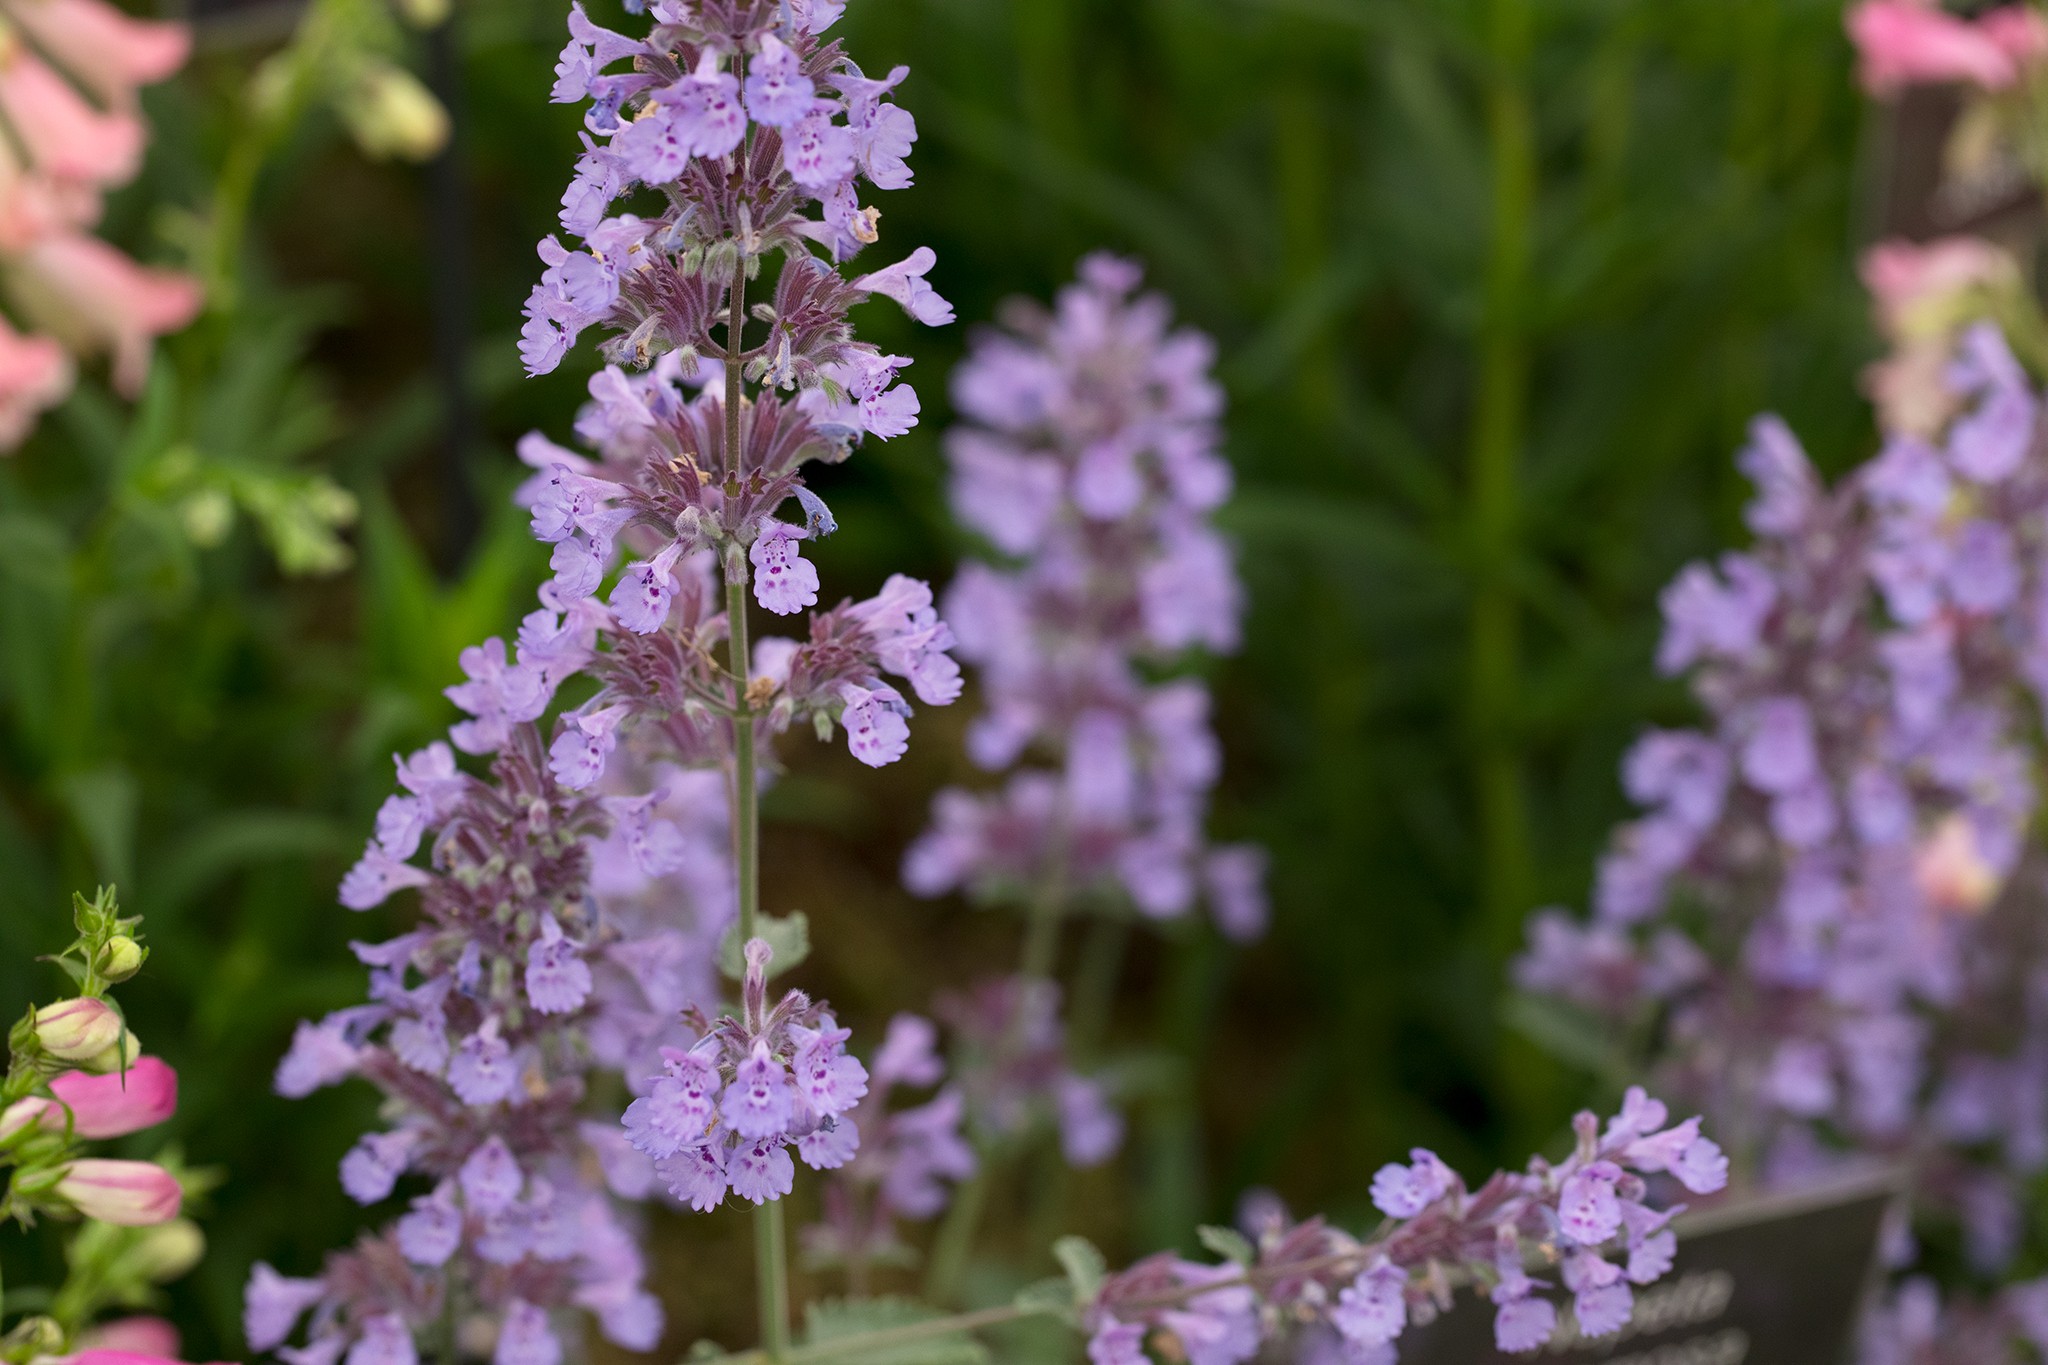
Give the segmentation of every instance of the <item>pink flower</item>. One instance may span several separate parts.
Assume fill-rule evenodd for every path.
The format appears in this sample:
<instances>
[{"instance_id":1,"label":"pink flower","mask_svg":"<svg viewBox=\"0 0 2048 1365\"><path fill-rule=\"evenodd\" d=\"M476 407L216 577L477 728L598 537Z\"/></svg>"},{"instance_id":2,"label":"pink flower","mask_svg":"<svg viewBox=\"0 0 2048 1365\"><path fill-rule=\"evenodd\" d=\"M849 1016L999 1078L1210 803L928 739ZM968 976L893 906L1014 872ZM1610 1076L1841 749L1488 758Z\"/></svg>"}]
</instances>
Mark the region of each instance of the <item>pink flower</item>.
<instances>
[{"instance_id":1,"label":"pink flower","mask_svg":"<svg viewBox=\"0 0 2048 1365\"><path fill-rule=\"evenodd\" d=\"M54 1358L53 1365L182 1365L175 1357L167 1357L148 1352L108 1347L89 1347L70 1356Z\"/></svg>"},{"instance_id":2,"label":"pink flower","mask_svg":"<svg viewBox=\"0 0 2048 1365\"><path fill-rule=\"evenodd\" d=\"M1866 0L1850 11L1845 24L1861 58L1861 80L1873 94L1888 95L1911 83L1962 82L1993 90L2009 87L2019 78L2021 63L2039 56L2048 42L2040 17L2013 5L1972 23L1945 13L1924 0Z\"/></svg>"},{"instance_id":3,"label":"pink flower","mask_svg":"<svg viewBox=\"0 0 2048 1365\"><path fill-rule=\"evenodd\" d=\"M97 238L66 232L37 242L10 264L9 281L17 303L38 328L58 338L77 354L112 351L116 388L131 396L138 392L146 375L154 337L181 329L196 316L202 301L198 283L185 274L141 266Z\"/></svg>"},{"instance_id":4,"label":"pink flower","mask_svg":"<svg viewBox=\"0 0 2048 1365\"><path fill-rule=\"evenodd\" d=\"M35 424L41 412L63 399L70 389L75 375L69 356L58 343L45 336L23 336L0 319L0 453L6 453L18 446Z\"/></svg>"},{"instance_id":5,"label":"pink flower","mask_svg":"<svg viewBox=\"0 0 2048 1365\"><path fill-rule=\"evenodd\" d=\"M84 1159L72 1162L54 1192L75 1206L84 1216L120 1226L148 1226L169 1221L179 1213L183 1194L177 1180L161 1167L148 1162L102 1159Z\"/></svg>"},{"instance_id":6,"label":"pink flower","mask_svg":"<svg viewBox=\"0 0 2048 1365\"><path fill-rule=\"evenodd\" d=\"M80 1337L82 1352L138 1356L162 1360L176 1360L181 1350L181 1339L177 1328L165 1318L149 1315L136 1315L113 1320L93 1327Z\"/></svg>"},{"instance_id":7,"label":"pink flower","mask_svg":"<svg viewBox=\"0 0 2048 1365\"><path fill-rule=\"evenodd\" d=\"M8 130L26 150L31 166L51 177L103 186L124 183L139 171L145 131L139 118L124 110L97 110L65 80L10 36L0 38L0 115L4 115Z\"/></svg>"},{"instance_id":8,"label":"pink flower","mask_svg":"<svg viewBox=\"0 0 2048 1365\"><path fill-rule=\"evenodd\" d=\"M1881 324L1892 333L1921 331L1929 324L1946 325L1945 321L1928 316L1975 286L1998 283L2016 277L2016 266L2008 253L1985 239L1966 236L1948 236L1920 244L1899 238L1880 242L1867 251L1858 266L1863 282L1873 296Z\"/></svg>"},{"instance_id":9,"label":"pink flower","mask_svg":"<svg viewBox=\"0 0 2048 1365\"><path fill-rule=\"evenodd\" d=\"M101 0L7 0L6 16L28 32L38 47L62 64L73 77L111 104L131 103L137 88L167 78L183 64L191 47L190 31L182 24L136 20Z\"/></svg>"},{"instance_id":10,"label":"pink flower","mask_svg":"<svg viewBox=\"0 0 2048 1365\"><path fill-rule=\"evenodd\" d=\"M45 1128L62 1129L65 1109L71 1111L73 1135L89 1140L123 1136L168 1120L177 1109L177 1077L174 1070L158 1058L142 1056L123 1073L117 1072L102 1075L68 1072L53 1078L49 1087L59 1103L44 1113L42 1123Z\"/></svg>"}]
</instances>

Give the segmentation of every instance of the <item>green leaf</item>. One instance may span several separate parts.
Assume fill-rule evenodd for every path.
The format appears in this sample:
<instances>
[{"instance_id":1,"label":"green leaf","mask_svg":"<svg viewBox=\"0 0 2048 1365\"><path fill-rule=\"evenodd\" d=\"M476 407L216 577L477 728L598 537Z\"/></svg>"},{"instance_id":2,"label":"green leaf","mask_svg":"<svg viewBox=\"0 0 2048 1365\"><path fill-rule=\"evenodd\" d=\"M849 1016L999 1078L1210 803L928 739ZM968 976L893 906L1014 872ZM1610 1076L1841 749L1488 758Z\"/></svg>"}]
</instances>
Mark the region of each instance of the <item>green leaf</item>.
<instances>
[{"instance_id":1,"label":"green leaf","mask_svg":"<svg viewBox=\"0 0 2048 1365\"><path fill-rule=\"evenodd\" d=\"M131 882L138 797L136 778L125 768L109 766L69 775L60 781L59 791L91 853L102 880L116 884Z\"/></svg>"},{"instance_id":2,"label":"green leaf","mask_svg":"<svg viewBox=\"0 0 2048 1365\"><path fill-rule=\"evenodd\" d=\"M1241 1266L1250 1266L1255 1258L1255 1251L1248 1239L1234 1229L1215 1225L1205 1225L1198 1228L1197 1235L1202 1245L1214 1253Z\"/></svg>"},{"instance_id":3,"label":"green leaf","mask_svg":"<svg viewBox=\"0 0 2048 1365\"><path fill-rule=\"evenodd\" d=\"M756 926L758 935L768 943L773 953L766 973L770 979L801 964L808 956L810 945L807 916L800 910L785 917L759 916ZM720 970L731 980L743 979L745 968L742 945L736 924L726 931L720 946Z\"/></svg>"},{"instance_id":4,"label":"green leaf","mask_svg":"<svg viewBox=\"0 0 2048 1365\"><path fill-rule=\"evenodd\" d=\"M1093 1301L1107 1275L1107 1262L1100 1250L1086 1238L1074 1235L1060 1237L1053 1245L1053 1253L1065 1272L1077 1302Z\"/></svg>"},{"instance_id":5,"label":"green leaf","mask_svg":"<svg viewBox=\"0 0 2048 1365\"><path fill-rule=\"evenodd\" d=\"M1013 1298L1013 1304L1020 1312L1055 1317L1070 1321L1074 1320L1077 1303L1073 1282L1063 1277L1050 1277L1027 1284L1019 1289Z\"/></svg>"},{"instance_id":6,"label":"green leaf","mask_svg":"<svg viewBox=\"0 0 2048 1365\"><path fill-rule=\"evenodd\" d=\"M806 1307L805 1346L817 1346L843 1339L899 1330L937 1321L948 1315L914 1300L893 1296L873 1299L841 1299L814 1301ZM988 1365L990 1354L982 1344L962 1331L885 1343L834 1355L835 1365Z\"/></svg>"}]
</instances>

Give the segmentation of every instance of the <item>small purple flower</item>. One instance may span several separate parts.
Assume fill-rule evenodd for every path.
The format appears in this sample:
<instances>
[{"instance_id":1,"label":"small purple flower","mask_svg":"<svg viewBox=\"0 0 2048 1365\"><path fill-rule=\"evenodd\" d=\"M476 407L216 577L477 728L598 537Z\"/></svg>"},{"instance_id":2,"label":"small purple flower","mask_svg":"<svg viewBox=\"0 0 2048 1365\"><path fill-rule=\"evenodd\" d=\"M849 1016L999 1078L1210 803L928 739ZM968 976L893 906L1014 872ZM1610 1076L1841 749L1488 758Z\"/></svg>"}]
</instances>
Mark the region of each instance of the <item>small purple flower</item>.
<instances>
[{"instance_id":1,"label":"small purple flower","mask_svg":"<svg viewBox=\"0 0 2048 1365\"><path fill-rule=\"evenodd\" d=\"M400 890L431 885L434 879L430 873L399 860L377 842L367 845L362 857L345 876L339 888L338 899L345 908L361 911L372 909Z\"/></svg>"},{"instance_id":2,"label":"small purple flower","mask_svg":"<svg viewBox=\"0 0 2048 1365\"><path fill-rule=\"evenodd\" d=\"M453 1184L444 1180L431 1194L414 1199L409 1210L395 1224L395 1234L401 1254L412 1264L427 1267L443 1266L455 1255L462 1242L464 1222L462 1211L455 1201Z\"/></svg>"},{"instance_id":3,"label":"small purple flower","mask_svg":"<svg viewBox=\"0 0 2048 1365\"><path fill-rule=\"evenodd\" d=\"M1618 1280L1612 1283L1586 1287L1575 1295L1574 1312L1580 1334L1584 1338L1596 1338L1618 1332L1629 1321L1633 1308L1633 1293L1625 1281Z\"/></svg>"},{"instance_id":4,"label":"small purple flower","mask_svg":"<svg viewBox=\"0 0 2048 1365\"><path fill-rule=\"evenodd\" d=\"M951 305L931 288L924 278L936 263L936 254L928 247L919 247L903 260L881 270L861 276L852 281L853 288L883 295L895 300L914 319L927 325L942 325L954 321L954 312Z\"/></svg>"},{"instance_id":5,"label":"small purple flower","mask_svg":"<svg viewBox=\"0 0 2048 1365\"><path fill-rule=\"evenodd\" d=\"M698 1146L687 1147L656 1162L657 1174L666 1184L671 1194L699 1212L706 1212L721 1204L728 1187L727 1156L723 1144L714 1140Z\"/></svg>"},{"instance_id":6,"label":"small purple flower","mask_svg":"<svg viewBox=\"0 0 2048 1365\"><path fill-rule=\"evenodd\" d=\"M1381 1167L1374 1176L1370 1192L1373 1204L1390 1217L1412 1219L1451 1190L1455 1177L1438 1157L1426 1150L1417 1148L1411 1154L1411 1165L1390 1163Z\"/></svg>"},{"instance_id":7,"label":"small purple flower","mask_svg":"<svg viewBox=\"0 0 2048 1365\"><path fill-rule=\"evenodd\" d=\"M801 556L795 543L807 534L802 528L769 519L749 551L749 558L755 570L754 593L757 602L766 610L781 615L790 615L817 603L819 580L816 567Z\"/></svg>"},{"instance_id":8,"label":"small purple flower","mask_svg":"<svg viewBox=\"0 0 2048 1365\"><path fill-rule=\"evenodd\" d=\"M669 1157L686 1147L703 1142L717 1112L715 1100L720 1076L714 1063L699 1054L669 1051L664 1076L656 1081L649 1095L634 1100L624 1113L626 1136L634 1148L657 1160Z\"/></svg>"},{"instance_id":9,"label":"small purple flower","mask_svg":"<svg viewBox=\"0 0 2048 1365\"><path fill-rule=\"evenodd\" d=\"M721 1097L720 1112L726 1126L744 1139L776 1139L788 1130L795 1113L795 1097L786 1068L769 1053L766 1042L756 1042L752 1055L739 1063ZM734 1171L734 1186L739 1188L739 1173Z\"/></svg>"},{"instance_id":10,"label":"small purple flower","mask_svg":"<svg viewBox=\"0 0 2048 1365\"><path fill-rule=\"evenodd\" d=\"M504 1319L493 1355L493 1365L560 1365L563 1355L562 1346L549 1325L547 1312L537 1306L519 1299L514 1299L506 1306Z\"/></svg>"},{"instance_id":11,"label":"small purple flower","mask_svg":"<svg viewBox=\"0 0 2048 1365\"><path fill-rule=\"evenodd\" d=\"M732 1150L727 1163L727 1174L733 1194L757 1205L788 1195L794 1186L794 1164L784 1143L776 1137L752 1142L742 1142Z\"/></svg>"},{"instance_id":12,"label":"small purple flower","mask_svg":"<svg viewBox=\"0 0 2048 1365\"><path fill-rule=\"evenodd\" d=\"M603 774L607 761L617 745L617 729L629 712L625 704L581 710L563 716L561 726L549 751L549 766L557 781L571 790L584 790L594 785Z\"/></svg>"},{"instance_id":13,"label":"small purple flower","mask_svg":"<svg viewBox=\"0 0 2048 1365\"><path fill-rule=\"evenodd\" d=\"M469 1210L484 1215L500 1214L511 1208L519 1197L525 1182L519 1163L500 1138L493 1136L477 1147L463 1162L459 1175L460 1184Z\"/></svg>"},{"instance_id":14,"label":"small purple flower","mask_svg":"<svg viewBox=\"0 0 2048 1365\"><path fill-rule=\"evenodd\" d=\"M325 1283L318 1279L299 1279L282 1276L266 1263L259 1261L253 1266L244 1297L244 1322L245 1336L251 1349L260 1352L272 1351L288 1338L300 1317L325 1296Z\"/></svg>"},{"instance_id":15,"label":"small purple flower","mask_svg":"<svg viewBox=\"0 0 2048 1365\"><path fill-rule=\"evenodd\" d=\"M384 1313L369 1318L362 1323L362 1335L349 1347L343 1365L418 1365L418 1358L412 1333L405 1320L396 1314Z\"/></svg>"},{"instance_id":16,"label":"small purple flower","mask_svg":"<svg viewBox=\"0 0 2048 1365\"><path fill-rule=\"evenodd\" d=\"M358 1203L366 1205L378 1202L391 1194L398 1178L406 1170L419 1139L418 1133L407 1128L392 1132L367 1134L343 1158L340 1168L341 1182L345 1191Z\"/></svg>"},{"instance_id":17,"label":"small purple flower","mask_svg":"<svg viewBox=\"0 0 2048 1365\"><path fill-rule=\"evenodd\" d=\"M1620 1232L1622 1222L1621 1207L1616 1194L1616 1183L1624 1174L1619 1166L1604 1161L1594 1163L1567 1179L1560 1194L1558 1216L1561 1229L1578 1244L1589 1247L1601 1245Z\"/></svg>"},{"instance_id":18,"label":"small purple flower","mask_svg":"<svg viewBox=\"0 0 2048 1365\"><path fill-rule=\"evenodd\" d=\"M627 630L644 635L660 630L668 616L678 585L672 569L683 548L681 542L672 542L652 559L632 566L623 573L609 598L616 621Z\"/></svg>"},{"instance_id":19,"label":"small purple flower","mask_svg":"<svg viewBox=\"0 0 2048 1365\"><path fill-rule=\"evenodd\" d=\"M907 750L909 731L906 719L908 708L895 690L882 685L863 687L849 683L842 685L841 695L845 703L840 722L846 730L849 750L857 760L870 767L880 767L899 760Z\"/></svg>"},{"instance_id":20,"label":"small purple flower","mask_svg":"<svg viewBox=\"0 0 2048 1365\"><path fill-rule=\"evenodd\" d=\"M749 66L745 89L746 112L758 123L779 128L798 122L809 111L816 92L812 81L803 74L800 60L791 49L772 34L763 35L759 52Z\"/></svg>"},{"instance_id":21,"label":"small purple flower","mask_svg":"<svg viewBox=\"0 0 2048 1365\"><path fill-rule=\"evenodd\" d=\"M475 1034L463 1039L454 1052L447 1070L448 1084L466 1105L485 1106L509 1099L516 1089L517 1077L509 1046L499 1035L497 1018L491 1016Z\"/></svg>"},{"instance_id":22,"label":"small purple flower","mask_svg":"<svg viewBox=\"0 0 2048 1365\"><path fill-rule=\"evenodd\" d=\"M553 915L544 915L541 922L541 934L528 949L525 973L525 989L529 1003L541 1014L567 1014L581 1009L591 993L593 982L590 966L584 961L579 945L567 938Z\"/></svg>"},{"instance_id":23,"label":"small purple flower","mask_svg":"<svg viewBox=\"0 0 2048 1365\"><path fill-rule=\"evenodd\" d=\"M1383 1261L1363 1271L1339 1293L1336 1307L1330 1313L1330 1321L1347 1341L1361 1347L1375 1347L1391 1342L1401 1334L1407 1322L1405 1295L1408 1276L1399 1268Z\"/></svg>"},{"instance_id":24,"label":"small purple flower","mask_svg":"<svg viewBox=\"0 0 2048 1365\"><path fill-rule=\"evenodd\" d=\"M1495 1321L1495 1337L1497 1348L1503 1352L1516 1353L1533 1351L1548 1343L1555 1332L1557 1317L1555 1306L1543 1298L1529 1297L1502 1304L1497 1311Z\"/></svg>"},{"instance_id":25,"label":"small purple flower","mask_svg":"<svg viewBox=\"0 0 2048 1365\"><path fill-rule=\"evenodd\" d=\"M277 1094L287 1098L301 1098L354 1074L361 1058L360 1050L350 1043L339 1029L326 1023L318 1024L303 1021L298 1024L289 1050L277 1068L274 1085Z\"/></svg>"}]
</instances>

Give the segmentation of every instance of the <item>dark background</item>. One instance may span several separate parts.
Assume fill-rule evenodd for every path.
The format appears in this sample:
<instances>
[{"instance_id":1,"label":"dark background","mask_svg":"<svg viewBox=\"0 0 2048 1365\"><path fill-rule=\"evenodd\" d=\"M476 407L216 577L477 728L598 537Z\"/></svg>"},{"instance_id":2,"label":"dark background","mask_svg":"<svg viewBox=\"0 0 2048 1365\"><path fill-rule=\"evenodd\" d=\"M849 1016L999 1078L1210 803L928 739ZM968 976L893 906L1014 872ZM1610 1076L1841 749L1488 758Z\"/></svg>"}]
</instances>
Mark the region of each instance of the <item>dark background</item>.
<instances>
[{"instance_id":1,"label":"dark background","mask_svg":"<svg viewBox=\"0 0 2048 1365\"><path fill-rule=\"evenodd\" d=\"M1240 495L1226 511L1254 604L1244 651L1212 669L1228 763L1214 828L1272 850L1275 926L1243 952L1196 928L1135 947L1111 1034L1143 1060L1125 1157L1061 1195L1115 1257L1182 1243L1254 1183L1359 1222L1374 1167L1424 1144L1470 1174L1557 1146L1571 1108L1604 1095L1502 1022L1503 967L1531 907L1584 901L1594 852L1621 809L1614 763L1639 725L1687 714L1683 694L1651 676L1658 589L1685 559L1738 539L1742 490L1730 459L1753 412L1781 411L1832 471L1875 444L1854 374L1875 351L1853 265L1875 198L1876 131L1829 0L854 0L842 32L865 69L914 68L898 98L919 120L915 189L881 196L884 262L927 242L962 325L928 332L879 307L859 318L867 336L913 358L925 421L820 480L843 529L818 555L829 593L864 594L897 569L944 581L963 546L942 506L945 379L972 325L1012 292L1046 296L1097 245L1137 255L1186 320L1218 339ZM555 0L461 2L453 37L414 40L413 63L460 97L458 149L430 168L365 162L324 113L296 128L259 184L244 307L168 348L195 441L269 449L330 473L361 499L354 568L326 579L286 579L245 531L203 552L181 542L125 453L146 417L86 392L0 470L0 1006L51 994L69 889L116 878L159 953L124 996L143 1038L185 1077L176 1137L230 1179L209 1203L210 1260L173 1295L192 1359L239 1353L239 1285L256 1256L301 1274L364 1221L337 1189L333 1165L372 1115L363 1086L284 1103L267 1084L294 1020L359 999L363 975L343 945L397 924L337 909L332 892L391 782L387 757L440 731L459 647L514 625L546 560L505 506L513 439L535 425L565 439L586 370L521 380L512 339L575 147L576 112L544 102L566 5ZM766 832L770 908L808 910L820 949L802 976L863 1029L1015 957L1015 926L957 903L913 902L894 868L937 785L969 774L956 742L966 706L920 715L908 761L875 776L798 736ZM276 35L265 13L209 29L191 71L149 96L159 126L150 171L115 203L109 234L146 256L173 258L181 208L203 209L252 64ZM666 1225L660 1251L678 1348L703 1331L745 1339L743 1219L730 1211ZM994 1236L1019 1273L1039 1273L1021 1185L998 1198ZM9 1246L7 1283L33 1278Z\"/></svg>"}]
</instances>

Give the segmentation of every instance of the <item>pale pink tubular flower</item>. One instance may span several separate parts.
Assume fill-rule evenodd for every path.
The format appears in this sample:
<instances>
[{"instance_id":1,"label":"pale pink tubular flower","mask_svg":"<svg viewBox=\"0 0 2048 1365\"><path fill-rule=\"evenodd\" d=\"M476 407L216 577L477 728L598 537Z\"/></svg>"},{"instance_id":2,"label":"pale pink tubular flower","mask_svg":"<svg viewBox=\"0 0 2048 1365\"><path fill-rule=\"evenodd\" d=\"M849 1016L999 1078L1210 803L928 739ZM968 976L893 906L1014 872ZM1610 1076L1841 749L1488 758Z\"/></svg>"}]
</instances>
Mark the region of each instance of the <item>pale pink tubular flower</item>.
<instances>
[{"instance_id":1,"label":"pale pink tubular flower","mask_svg":"<svg viewBox=\"0 0 2048 1365\"><path fill-rule=\"evenodd\" d=\"M2017 297L2024 284L2018 262L2003 248L1982 238L1950 235L1922 243L1896 238L1876 244L1863 255L1859 272L1872 295L1878 328L1890 345L1889 353L1864 370L1863 388L1879 409L1884 429L1932 438L1955 413L1958 399L1946 377L1964 328L2008 297Z\"/></svg>"},{"instance_id":2,"label":"pale pink tubular flower","mask_svg":"<svg viewBox=\"0 0 2048 1365\"><path fill-rule=\"evenodd\" d=\"M166 1222L178 1215L183 1193L176 1179L162 1167L146 1162L108 1159L83 1159L73 1162L55 1188L55 1194L71 1203L84 1216L118 1226L148 1226Z\"/></svg>"},{"instance_id":3,"label":"pale pink tubular flower","mask_svg":"<svg viewBox=\"0 0 2048 1365\"><path fill-rule=\"evenodd\" d=\"M165 79L182 66L192 46L189 30L181 24L135 19L101 0L6 0L4 14L26 32L35 43L100 98L118 107L131 104L139 87Z\"/></svg>"},{"instance_id":4,"label":"pale pink tubular flower","mask_svg":"<svg viewBox=\"0 0 2048 1365\"><path fill-rule=\"evenodd\" d=\"M180 1354L182 1342L177 1328L165 1318L151 1315L133 1315L98 1324L84 1332L79 1339L80 1354L137 1356L175 1361Z\"/></svg>"},{"instance_id":5,"label":"pale pink tubular flower","mask_svg":"<svg viewBox=\"0 0 2048 1365\"><path fill-rule=\"evenodd\" d=\"M103 1347L91 1347L69 1356L49 1358L49 1365L182 1365L176 1358L157 1355L153 1353Z\"/></svg>"},{"instance_id":6,"label":"pale pink tubular flower","mask_svg":"<svg viewBox=\"0 0 2048 1365\"><path fill-rule=\"evenodd\" d=\"M70 356L111 355L115 388L132 397L142 387L155 337L188 325L201 305L197 282L183 275L143 267L86 233L99 217L102 192L132 179L139 169L147 134L136 97L140 87L175 72L191 51L190 31L183 25L133 19L105 0L0 0L0 266L14 322L45 336L24 336L0 319L0 454L20 444L44 411L67 395L75 377Z\"/></svg>"},{"instance_id":7,"label":"pale pink tubular flower","mask_svg":"<svg viewBox=\"0 0 2048 1365\"><path fill-rule=\"evenodd\" d=\"M42 61L11 33L0 32L0 115L27 152L31 166L52 178L109 187L127 182L139 171L146 131L137 115L124 109L96 109L72 85Z\"/></svg>"},{"instance_id":8,"label":"pale pink tubular flower","mask_svg":"<svg viewBox=\"0 0 2048 1365\"><path fill-rule=\"evenodd\" d=\"M97 1075L71 1071L51 1079L50 1088L57 1101L41 1118L45 1128L62 1129L68 1109L74 1136L84 1139L104 1139L127 1135L168 1120L176 1110L178 1088L175 1070L158 1058L144 1056L123 1071Z\"/></svg>"},{"instance_id":9,"label":"pale pink tubular flower","mask_svg":"<svg viewBox=\"0 0 2048 1365\"><path fill-rule=\"evenodd\" d=\"M67 232L38 242L8 264L7 274L11 297L26 318L79 354L112 353L116 388L129 396L138 393L145 377L155 337L184 328L197 315L203 299L197 281L184 274L141 266L97 238Z\"/></svg>"},{"instance_id":10,"label":"pale pink tubular flower","mask_svg":"<svg viewBox=\"0 0 2048 1365\"><path fill-rule=\"evenodd\" d=\"M1915 83L1963 82L1989 90L2006 89L2017 82L2024 66L2048 51L2048 27L2038 15L2014 4L1972 21L1948 14L1927 0L1866 0L1849 11L1845 25L1861 59L1861 81L1872 94L1888 95Z\"/></svg>"},{"instance_id":11,"label":"pale pink tubular flower","mask_svg":"<svg viewBox=\"0 0 2048 1365\"><path fill-rule=\"evenodd\" d=\"M36 335L24 336L0 319L0 452L17 445L35 425L42 411L59 402L69 391L75 376L71 359L59 343L48 337Z\"/></svg>"}]
</instances>

